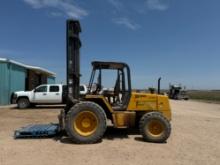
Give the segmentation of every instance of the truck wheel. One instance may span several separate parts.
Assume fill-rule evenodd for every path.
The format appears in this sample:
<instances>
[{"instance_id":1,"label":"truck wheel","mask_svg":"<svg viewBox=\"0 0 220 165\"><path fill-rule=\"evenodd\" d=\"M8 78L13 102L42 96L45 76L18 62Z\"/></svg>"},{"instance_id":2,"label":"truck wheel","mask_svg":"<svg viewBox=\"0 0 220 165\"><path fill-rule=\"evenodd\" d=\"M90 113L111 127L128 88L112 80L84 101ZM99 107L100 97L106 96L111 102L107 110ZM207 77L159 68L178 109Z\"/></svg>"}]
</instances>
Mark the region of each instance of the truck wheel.
<instances>
[{"instance_id":1,"label":"truck wheel","mask_svg":"<svg viewBox=\"0 0 220 165\"><path fill-rule=\"evenodd\" d=\"M24 109L29 107L30 105L30 103L28 99L26 98L20 98L17 103L19 109Z\"/></svg>"},{"instance_id":2,"label":"truck wheel","mask_svg":"<svg viewBox=\"0 0 220 165\"><path fill-rule=\"evenodd\" d=\"M171 127L170 123L161 113L157 112L149 112L151 113L147 113L144 115L142 117L139 124L140 132L142 135L144 140L149 142L162 143L166 141L170 135L171 131Z\"/></svg>"},{"instance_id":3,"label":"truck wheel","mask_svg":"<svg viewBox=\"0 0 220 165\"><path fill-rule=\"evenodd\" d=\"M71 108L67 114L65 122L65 129L68 135L74 143L85 143L83 144L95 143L101 140L105 132L107 127L106 120L106 115L104 111L100 106L95 103L91 102L82 102L75 105Z\"/></svg>"}]
</instances>

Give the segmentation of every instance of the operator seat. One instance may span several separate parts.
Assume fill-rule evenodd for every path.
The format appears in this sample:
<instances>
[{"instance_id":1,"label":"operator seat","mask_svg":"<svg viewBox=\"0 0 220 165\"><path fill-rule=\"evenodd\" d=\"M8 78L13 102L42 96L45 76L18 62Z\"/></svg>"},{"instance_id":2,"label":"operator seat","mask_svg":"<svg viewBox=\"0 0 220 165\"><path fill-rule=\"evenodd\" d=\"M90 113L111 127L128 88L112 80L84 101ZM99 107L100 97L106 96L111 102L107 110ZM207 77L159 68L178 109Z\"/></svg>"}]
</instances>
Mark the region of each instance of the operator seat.
<instances>
[{"instance_id":1,"label":"operator seat","mask_svg":"<svg viewBox=\"0 0 220 165\"><path fill-rule=\"evenodd\" d=\"M112 106L112 109L115 111L125 111L127 108L129 101L130 97L130 93L129 92L125 92L122 96L122 102Z\"/></svg>"}]
</instances>

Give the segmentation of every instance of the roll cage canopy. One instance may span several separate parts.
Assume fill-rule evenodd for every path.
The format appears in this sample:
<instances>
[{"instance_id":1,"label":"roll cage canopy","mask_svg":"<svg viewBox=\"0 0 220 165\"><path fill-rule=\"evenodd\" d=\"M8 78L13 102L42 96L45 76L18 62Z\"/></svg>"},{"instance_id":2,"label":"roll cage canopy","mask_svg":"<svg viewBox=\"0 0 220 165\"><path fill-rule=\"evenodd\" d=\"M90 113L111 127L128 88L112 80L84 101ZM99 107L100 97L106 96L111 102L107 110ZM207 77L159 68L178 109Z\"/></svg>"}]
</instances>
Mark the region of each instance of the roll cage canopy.
<instances>
[{"instance_id":1,"label":"roll cage canopy","mask_svg":"<svg viewBox=\"0 0 220 165\"><path fill-rule=\"evenodd\" d=\"M94 93L98 95L97 91L101 91L102 87L102 70L116 70L117 72L117 79L114 86L114 84L113 83L114 89L113 94L117 96L118 96L120 92L122 95L121 104L118 109L125 109L127 106L128 105L131 94L131 85L130 70L129 66L125 63L119 62L109 62L97 61L93 61L92 64L93 68L89 84L88 90L91 95L92 93L92 85L94 82L94 78L97 70L98 72L97 83L97 87Z\"/></svg>"},{"instance_id":2,"label":"roll cage canopy","mask_svg":"<svg viewBox=\"0 0 220 165\"><path fill-rule=\"evenodd\" d=\"M127 89L126 91L130 93L131 91L131 85L130 70L129 66L125 63L119 62L108 62L98 61L94 61L90 64L92 64L93 68L89 84L89 92L91 89L92 85L94 81L94 78L96 70L100 71L99 72L98 80L98 84L101 85L102 79L102 74L101 70L117 70L118 72L118 79L117 79L118 81L122 80L123 92L125 92L125 84L127 84ZM120 75L122 76L120 79ZM118 83L120 83L119 81Z\"/></svg>"},{"instance_id":3,"label":"roll cage canopy","mask_svg":"<svg viewBox=\"0 0 220 165\"><path fill-rule=\"evenodd\" d=\"M93 61L92 63L93 69L120 69L129 68L127 64L126 63L118 62L107 62L97 61Z\"/></svg>"}]
</instances>

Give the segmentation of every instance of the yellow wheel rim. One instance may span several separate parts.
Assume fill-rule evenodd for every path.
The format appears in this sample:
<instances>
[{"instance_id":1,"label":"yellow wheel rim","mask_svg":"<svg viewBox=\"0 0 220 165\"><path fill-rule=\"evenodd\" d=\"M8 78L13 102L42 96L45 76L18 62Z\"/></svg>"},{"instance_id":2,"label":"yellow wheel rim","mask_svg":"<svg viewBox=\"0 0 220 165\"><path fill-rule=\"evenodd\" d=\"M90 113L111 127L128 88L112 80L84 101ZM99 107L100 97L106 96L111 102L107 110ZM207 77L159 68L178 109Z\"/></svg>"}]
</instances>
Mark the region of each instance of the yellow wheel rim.
<instances>
[{"instance_id":1,"label":"yellow wheel rim","mask_svg":"<svg viewBox=\"0 0 220 165\"><path fill-rule=\"evenodd\" d=\"M154 137L158 137L162 135L164 131L164 126L160 121L156 120L153 120L149 122L147 128L147 130L146 130L148 134L149 134Z\"/></svg>"},{"instance_id":2,"label":"yellow wheel rim","mask_svg":"<svg viewBox=\"0 0 220 165\"><path fill-rule=\"evenodd\" d=\"M79 135L84 136L89 136L93 134L97 129L98 125L98 119L96 115L92 112L88 111L82 111L84 112L80 112L75 118L73 125L73 127Z\"/></svg>"}]
</instances>

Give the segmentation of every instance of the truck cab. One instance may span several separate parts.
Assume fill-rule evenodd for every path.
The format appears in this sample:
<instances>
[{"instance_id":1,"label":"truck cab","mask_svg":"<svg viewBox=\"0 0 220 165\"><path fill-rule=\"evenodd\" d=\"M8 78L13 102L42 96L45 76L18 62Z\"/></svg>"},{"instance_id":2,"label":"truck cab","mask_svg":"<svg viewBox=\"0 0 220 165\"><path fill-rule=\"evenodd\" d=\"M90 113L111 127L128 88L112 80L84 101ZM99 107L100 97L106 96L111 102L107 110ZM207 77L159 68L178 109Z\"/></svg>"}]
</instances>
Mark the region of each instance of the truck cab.
<instances>
[{"instance_id":1,"label":"truck cab","mask_svg":"<svg viewBox=\"0 0 220 165\"><path fill-rule=\"evenodd\" d=\"M63 90L62 85L42 85L38 87L32 91L32 96L31 94L30 101L33 103L61 103L62 101L62 92Z\"/></svg>"}]
</instances>

